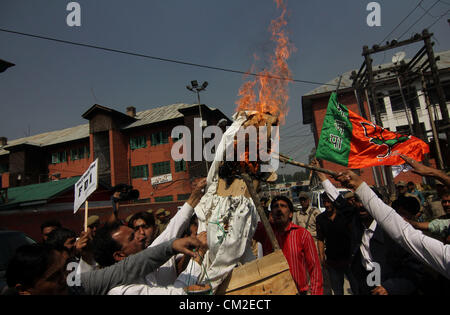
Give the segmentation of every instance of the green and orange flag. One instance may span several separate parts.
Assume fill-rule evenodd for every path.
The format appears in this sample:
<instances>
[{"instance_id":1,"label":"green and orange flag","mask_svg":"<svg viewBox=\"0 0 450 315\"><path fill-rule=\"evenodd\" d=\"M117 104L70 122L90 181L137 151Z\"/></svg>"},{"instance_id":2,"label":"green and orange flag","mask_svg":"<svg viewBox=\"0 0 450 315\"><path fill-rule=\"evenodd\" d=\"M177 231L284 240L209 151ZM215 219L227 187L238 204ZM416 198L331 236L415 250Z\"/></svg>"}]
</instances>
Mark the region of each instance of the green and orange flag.
<instances>
[{"instance_id":1,"label":"green and orange flag","mask_svg":"<svg viewBox=\"0 0 450 315\"><path fill-rule=\"evenodd\" d=\"M406 162L398 155L403 154L412 158L417 161L422 161L425 153L429 153L429 148L427 144L418 138L389 131L368 121L349 110L343 105L338 103L336 93L332 93L330 98L317 149L316 158L333 162L350 168L357 169L381 165L400 165Z\"/></svg>"}]
</instances>

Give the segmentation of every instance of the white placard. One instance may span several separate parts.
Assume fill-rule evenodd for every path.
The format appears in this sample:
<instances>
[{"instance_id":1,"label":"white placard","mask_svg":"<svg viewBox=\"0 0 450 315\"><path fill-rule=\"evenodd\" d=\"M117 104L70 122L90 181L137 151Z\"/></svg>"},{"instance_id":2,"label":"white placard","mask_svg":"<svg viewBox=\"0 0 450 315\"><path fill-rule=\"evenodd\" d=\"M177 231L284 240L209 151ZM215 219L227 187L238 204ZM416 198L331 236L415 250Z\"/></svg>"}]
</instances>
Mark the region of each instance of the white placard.
<instances>
[{"instance_id":1,"label":"white placard","mask_svg":"<svg viewBox=\"0 0 450 315\"><path fill-rule=\"evenodd\" d=\"M151 183L152 185L156 185L172 181L172 174L167 174L163 175L154 177L151 178Z\"/></svg>"},{"instance_id":2,"label":"white placard","mask_svg":"<svg viewBox=\"0 0 450 315\"><path fill-rule=\"evenodd\" d=\"M74 186L74 213L76 213L81 206L93 192L97 189L98 185L98 159L96 159L89 167L88 169L77 182Z\"/></svg>"}]
</instances>

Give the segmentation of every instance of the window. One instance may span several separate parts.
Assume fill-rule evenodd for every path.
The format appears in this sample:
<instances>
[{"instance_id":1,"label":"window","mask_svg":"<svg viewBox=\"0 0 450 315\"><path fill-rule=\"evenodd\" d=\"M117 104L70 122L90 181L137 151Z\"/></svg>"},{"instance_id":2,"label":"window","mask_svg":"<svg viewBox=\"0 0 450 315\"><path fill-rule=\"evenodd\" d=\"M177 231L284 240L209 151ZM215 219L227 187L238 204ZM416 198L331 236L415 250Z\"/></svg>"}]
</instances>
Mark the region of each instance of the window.
<instances>
[{"instance_id":1,"label":"window","mask_svg":"<svg viewBox=\"0 0 450 315\"><path fill-rule=\"evenodd\" d=\"M52 159L51 163L54 164L65 162L67 161L67 155L66 151L61 151L63 152L58 152L52 153Z\"/></svg>"},{"instance_id":2,"label":"window","mask_svg":"<svg viewBox=\"0 0 450 315\"><path fill-rule=\"evenodd\" d=\"M386 109L384 101L384 94L380 92L379 91L376 95L378 106L379 107L377 107L380 114L382 114L386 113ZM370 109L372 114L375 115L375 111L374 102L370 102Z\"/></svg>"},{"instance_id":3,"label":"window","mask_svg":"<svg viewBox=\"0 0 450 315\"><path fill-rule=\"evenodd\" d=\"M162 132L154 133L151 136L151 145L154 146L162 144L166 144L169 143L169 136L168 132L164 131L160 131Z\"/></svg>"},{"instance_id":4,"label":"window","mask_svg":"<svg viewBox=\"0 0 450 315\"><path fill-rule=\"evenodd\" d=\"M153 176L157 176L167 174L171 174L170 163L169 161L166 162L161 162L152 164L153 172Z\"/></svg>"},{"instance_id":5,"label":"window","mask_svg":"<svg viewBox=\"0 0 450 315\"><path fill-rule=\"evenodd\" d=\"M439 102L437 91L434 86L434 84L432 85L429 84L428 87L428 91L431 104L438 104ZM450 81L446 81L442 82L441 80L441 85L444 92L445 101L448 102L450 101Z\"/></svg>"},{"instance_id":6,"label":"window","mask_svg":"<svg viewBox=\"0 0 450 315\"><path fill-rule=\"evenodd\" d=\"M183 160L179 160L181 161L175 161L175 172L181 172L186 171L186 162Z\"/></svg>"},{"instance_id":7,"label":"window","mask_svg":"<svg viewBox=\"0 0 450 315\"><path fill-rule=\"evenodd\" d=\"M155 197L155 202L168 202L173 201L173 196L169 195L171 196Z\"/></svg>"},{"instance_id":8,"label":"window","mask_svg":"<svg viewBox=\"0 0 450 315\"><path fill-rule=\"evenodd\" d=\"M180 201L184 201L188 199L189 199L190 195L191 194L178 194L177 196L177 200Z\"/></svg>"},{"instance_id":9,"label":"window","mask_svg":"<svg viewBox=\"0 0 450 315\"><path fill-rule=\"evenodd\" d=\"M144 136L140 136L136 137L131 137L130 140L130 146L131 150L140 149L138 148L143 148L147 147L146 141L146 137Z\"/></svg>"},{"instance_id":10,"label":"window","mask_svg":"<svg viewBox=\"0 0 450 315\"><path fill-rule=\"evenodd\" d=\"M90 151L88 146L83 146L85 147L74 148L76 149L71 149L70 153L72 161L87 158L89 158L90 154Z\"/></svg>"},{"instance_id":11,"label":"window","mask_svg":"<svg viewBox=\"0 0 450 315\"><path fill-rule=\"evenodd\" d=\"M405 109L405 105L404 105L402 96L400 92L400 90L392 90L394 91L389 91L389 95L390 97L392 110L393 112L400 111L404 111ZM413 105L417 108L421 107L418 101L418 97L417 92L415 87L410 87L409 92L409 94L407 88L403 88L403 93L408 109L409 109L411 105Z\"/></svg>"},{"instance_id":12,"label":"window","mask_svg":"<svg viewBox=\"0 0 450 315\"><path fill-rule=\"evenodd\" d=\"M140 178L148 178L149 175L148 170L148 165L142 165L138 166L135 166L131 168L131 175L133 179Z\"/></svg>"}]
</instances>

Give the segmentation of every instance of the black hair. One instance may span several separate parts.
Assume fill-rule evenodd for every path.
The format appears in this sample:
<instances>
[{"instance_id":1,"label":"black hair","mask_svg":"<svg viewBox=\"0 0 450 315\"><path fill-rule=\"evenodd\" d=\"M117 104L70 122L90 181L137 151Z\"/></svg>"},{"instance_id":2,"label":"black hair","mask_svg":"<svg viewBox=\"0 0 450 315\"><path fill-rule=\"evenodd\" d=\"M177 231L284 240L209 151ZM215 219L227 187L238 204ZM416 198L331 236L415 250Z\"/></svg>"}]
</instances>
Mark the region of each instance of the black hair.
<instances>
[{"instance_id":1,"label":"black hair","mask_svg":"<svg viewBox=\"0 0 450 315\"><path fill-rule=\"evenodd\" d=\"M41 227L41 234L45 228L48 227L52 227L61 228L62 226L60 222L56 220L48 220L42 223L40 229Z\"/></svg>"},{"instance_id":2,"label":"black hair","mask_svg":"<svg viewBox=\"0 0 450 315\"><path fill-rule=\"evenodd\" d=\"M392 208L398 211L401 206L406 212L407 212L412 215L416 215L420 210L421 206L420 201L414 197L410 197L400 196L399 198L392 203Z\"/></svg>"},{"instance_id":3,"label":"black hair","mask_svg":"<svg viewBox=\"0 0 450 315\"><path fill-rule=\"evenodd\" d=\"M407 183L407 186L414 185L415 186L414 182L410 181Z\"/></svg>"},{"instance_id":4,"label":"black hair","mask_svg":"<svg viewBox=\"0 0 450 315\"><path fill-rule=\"evenodd\" d=\"M119 229L122 224L119 222L115 222L111 223L107 223L97 231L93 240L93 252L95 261L101 266L105 267L113 265L115 261L113 256L114 252L121 250L122 246L118 242L112 238L112 234Z\"/></svg>"},{"instance_id":5,"label":"black hair","mask_svg":"<svg viewBox=\"0 0 450 315\"><path fill-rule=\"evenodd\" d=\"M273 198L270 205L271 211L273 208L273 204L278 201L280 200L285 201L288 205L289 208L291 212L294 212L294 207L292 201L288 198L286 196L278 195Z\"/></svg>"},{"instance_id":6,"label":"black hair","mask_svg":"<svg viewBox=\"0 0 450 315\"><path fill-rule=\"evenodd\" d=\"M134 214L129 220L128 222L128 226L131 228L135 228L134 227L133 225L135 220L141 219L149 226L155 226L155 219L153 214L143 211L144 212L139 212Z\"/></svg>"},{"instance_id":7,"label":"black hair","mask_svg":"<svg viewBox=\"0 0 450 315\"><path fill-rule=\"evenodd\" d=\"M76 233L73 231L66 228L57 228L48 234L48 237L45 243L48 247L52 248L59 251L62 251L66 249L64 245L67 239L72 238L76 238Z\"/></svg>"},{"instance_id":8,"label":"black hair","mask_svg":"<svg viewBox=\"0 0 450 315\"><path fill-rule=\"evenodd\" d=\"M322 202L327 201L331 201L329 202L333 201L331 199L326 192L324 192L320 194L320 198Z\"/></svg>"},{"instance_id":9,"label":"black hair","mask_svg":"<svg viewBox=\"0 0 450 315\"><path fill-rule=\"evenodd\" d=\"M52 248L43 244L34 243L36 244L29 244L19 247L10 261L7 268L6 275L6 280L9 287L14 288L18 283L26 287L33 287L38 279L42 277L52 262Z\"/></svg>"}]
</instances>

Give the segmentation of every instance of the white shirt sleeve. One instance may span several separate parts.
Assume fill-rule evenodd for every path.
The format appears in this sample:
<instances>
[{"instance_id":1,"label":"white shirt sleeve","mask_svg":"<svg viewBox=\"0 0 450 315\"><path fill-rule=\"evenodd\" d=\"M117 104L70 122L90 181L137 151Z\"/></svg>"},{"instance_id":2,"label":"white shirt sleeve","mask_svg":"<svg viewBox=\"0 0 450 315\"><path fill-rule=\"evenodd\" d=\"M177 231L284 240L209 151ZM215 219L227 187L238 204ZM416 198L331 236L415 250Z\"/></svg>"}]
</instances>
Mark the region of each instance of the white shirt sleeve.
<instances>
[{"instance_id":1,"label":"white shirt sleeve","mask_svg":"<svg viewBox=\"0 0 450 315\"><path fill-rule=\"evenodd\" d=\"M173 285L169 286L154 286L146 284L139 284L121 285L114 288L109 291L107 295L186 295L184 288L192 284L195 284L201 272L201 266L193 260L191 259L186 269L182 272Z\"/></svg>"},{"instance_id":2,"label":"white shirt sleeve","mask_svg":"<svg viewBox=\"0 0 450 315\"><path fill-rule=\"evenodd\" d=\"M425 235L420 231L415 229L408 223L393 209L380 200L367 184L363 182L355 192L361 199L364 206L375 220L380 224L384 231L388 233L390 237L423 262L429 265L450 280L450 245L445 245L441 242Z\"/></svg>"},{"instance_id":3,"label":"white shirt sleeve","mask_svg":"<svg viewBox=\"0 0 450 315\"><path fill-rule=\"evenodd\" d=\"M176 288L172 286L164 287L154 287L143 284L133 284L131 285L122 285L114 288L109 291L107 295L184 295L186 294L182 288Z\"/></svg>"},{"instance_id":4,"label":"white shirt sleeve","mask_svg":"<svg viewBox=\"0 0 450 315\"><path fill-rule=\"evenodd\" d=\"M182 236L183 231L187 229L188 225L193 214L194 210L188 203L184 203L182 207L170 221L165 230L148 246L151 247L158 245L174 238L178 238Z\"/></svg>"},{"instance_id":5,"label":"white shirt sleeve","mask_svg":"<svg viewBox=\"0 0 450 315\"><path fill-rule=\"evenodd\" d=\"M78 265L77 264L76 274L79 276L83 273L92 271L97 269L98 267L97 263L96 263L93 265L92 265L87 262L82 259L84 258L80 258Z\"/></svg>"},{"instance_id":6,"label":"white shirt sleeve","mask_svg":"<svg viewBox=\"0 0 450 315\"><path fill-rule=\"evenodd\" d=\"M336 188L331 182L330 180L326 179L326 180L322 182L322 185L327 194L331 199L333 201L334 201L338 198L339 194L338 190Z\"/></svg>"}]
</instances>

